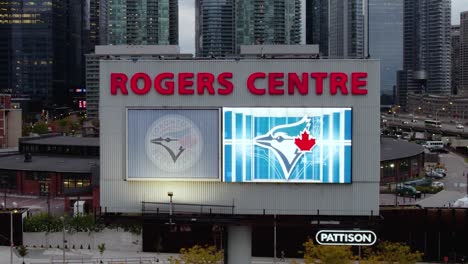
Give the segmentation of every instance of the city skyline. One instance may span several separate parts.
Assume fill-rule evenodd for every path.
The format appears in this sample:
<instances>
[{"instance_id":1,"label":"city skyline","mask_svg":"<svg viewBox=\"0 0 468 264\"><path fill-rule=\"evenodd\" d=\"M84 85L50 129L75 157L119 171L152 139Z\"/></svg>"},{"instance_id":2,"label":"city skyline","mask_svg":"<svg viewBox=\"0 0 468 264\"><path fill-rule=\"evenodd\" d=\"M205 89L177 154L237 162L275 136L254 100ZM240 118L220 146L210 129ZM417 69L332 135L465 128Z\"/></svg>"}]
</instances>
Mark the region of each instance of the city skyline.
<instances>
[{"instance_id":1,"label":"city skyline","mask_svg":"<svg viewBox=\"0 0 468 264\"><path fill-rule=\"evenodd\" d=\"M179 45L182 53L190 53L195 54L195 0L179 0L179 25L184 25L179 28ZM452 0L452 8L451 25L458 25L460 22L460 13L464 11L468 11L468 5L466 0ZM302 42L305 43L305 34L302 38ZM301 0L301 2L305 2L305 0Z\"/></svg>"}]
</instances>

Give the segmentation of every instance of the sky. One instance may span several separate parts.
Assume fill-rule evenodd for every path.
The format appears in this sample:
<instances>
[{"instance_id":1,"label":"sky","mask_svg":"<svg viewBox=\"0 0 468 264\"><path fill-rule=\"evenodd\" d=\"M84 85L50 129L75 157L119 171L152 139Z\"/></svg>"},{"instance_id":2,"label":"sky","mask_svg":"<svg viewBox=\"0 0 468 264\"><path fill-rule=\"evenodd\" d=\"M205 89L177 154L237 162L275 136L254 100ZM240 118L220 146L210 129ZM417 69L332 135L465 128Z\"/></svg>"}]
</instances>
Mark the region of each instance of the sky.
<instances>
[{"instance_id":1,"label":"sky","mask_svg":"<svg viewBox=\"0 0 468 264\"><path fill-rule=\"evenodd\" d=\"M179 43L182 53L194 53L195 49L195 25L194 0L179 0ZM458 25L460 18L460 13L463 11L468 11L468 0L452 0L452 25ZM304 0L300 0L303 2Z\"/></svg>"}]
</instances>

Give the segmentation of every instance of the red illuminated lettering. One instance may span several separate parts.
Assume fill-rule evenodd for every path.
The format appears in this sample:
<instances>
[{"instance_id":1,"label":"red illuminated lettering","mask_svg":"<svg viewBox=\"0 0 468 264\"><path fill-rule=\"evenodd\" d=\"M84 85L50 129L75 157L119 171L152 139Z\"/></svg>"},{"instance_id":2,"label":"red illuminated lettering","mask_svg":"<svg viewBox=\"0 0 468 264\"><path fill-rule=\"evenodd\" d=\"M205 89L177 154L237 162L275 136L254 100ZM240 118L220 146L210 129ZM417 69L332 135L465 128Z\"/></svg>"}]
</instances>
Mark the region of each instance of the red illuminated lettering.
<instances>
[{"instance_id":1,"label":"red illuminated lettering","mask_svg":"<svg viewBox=\"0 0 468 264\"><path fill-rule=\"evenodd\" d=\"M222 95L226 95L230 94L234 90L234 86L231 81L227 80L228 79L232 79L233 75L231 72L222 72L218 77L218 82L223 88L219 88L218 90L218 94Z\"/></svg>"},{"instance_id":2,"label":"red illuminated lettering","mask_svg":"<svg viewBox=\"0 0 468 264\"><path fill-rule=\"evenodd\" d=\"M321 72L313 72L312 74L311 72L311 77L315 79L315 86L316 94L319 95L323 94L324 80L325 79L327 78L327 73Z\"/></svg>"},{"instance_id":3,"label":"red illuminated lettering","mask_svg":"<svg viewBox=\"0 0 468 264\"><path fill-rule=\"evenodd\" d=\"M179 94L184 95L189 95L194 94L194 90L188 88L192 87L194 84L193 80L194 76L194 73L180 73L178 77L178 80Z\"/></svg>"},{"instance_id":4,"label":"red illuminated lettering","mask_svg":"<svg viewBox=\"0 0 468 264\"><path fill-rule=\"evenodd\" d=\"M143 95L149 92L151 88L151 78L145 73L141 73L141 72L133 75L130 81L131 89L135 94L139 95ZM141 79L143 82L143 87L141 88L138 87L138 83Z\"/></svg>"},{"instance_id":5,"label":"red illuminated lettering","mask_svg":"<svg viewBox=\"0 0 468 264\"><path fill-rule=\"evenodd\" d=\"M308 92L308 74L306 73L302 73L302 81L300 80L298 75L295 73L288 73L288 94L292 95L292 94L296 93L294 91L296 87L298 91L301 95L306 95Z\"/></svg>"},{"instance_id":6,"label":"red illuminated lettering","mask_svg":"<svg viewBox=\"0 0 468 264\"><path fill-rule=\"evenodd\" d=\"M276 89L277 87L281 87L285 84L284 83L282 80L284 77L284 73L269 73L268 78L268 86L269 94L274 95L280 95L284 94L284 90L282 89Z\"/></svg>"},{"instance_id":7,"label":"red illuminated lettering","mask_svg":"<svg viewBox=\"0 0 468 264\"><path fill-rule=\"evenodd\" d=\"M162 73L158 75L157 75L154 82L155 88L155 90L159 93L163 95L170 95L174 94L174 83L173 78L174 80L174 74L172 73ZM164 80L168 81L164 82L164 86L162 85Z\"/></svg>"},{"instance_id":8,"label":"red illuminated lettering","mask_svg":"<svg viewBox=\"0 0 468 264\"><path fill-rule=\"evenodd\" d=\"M251 93L258 95L262 95L266 93L265 88L257 88L255 85L255 80L260 78L264 79L266 78L266 74L262 72L257 72L250 75L247 80L247 86Z\"/></svg>"},{"instance_id":9,"label":"red illuminated lettering","mask_svg":"<svg viewBox=\"0 0 468 264\"><path fill-rule=\"evenodd\" d=\"M126 83L128 80L128 78L126 74L120 73L111 73L110 79L111 93L112 95L116 95L117 94L117 90L119 89L123 95L128 95L128 92L126 87Z\"/></svg>"},{"instance_id":10,"label":"red illuminated lettering","mask_svg":"<svg viewBox=\"0 0 468 264\"><path fill-rule=\"evenodd\" d=\"M355 72L357 73L352 73L351 93L354 95L365 95L368 93L367 89L362 89L359 87L364 87L367 85L367 81L365 80L361 80L367 78L367 75L369 75L365 72Z\"/></svg>"},{"instance_id":11,"label":"red illuminated lettering","mask_svg":"<svg viewBox=\"0 0 468 264\"><path fill-rule=\"evenodd\" d=\"M343 95L347 95L348 93L347 87L346 84L348 80L347 74L343 73L331 73L330 76L330 93L331 95L335 95L337 94L337 90L340 89L340 90Z\"/></svg>"},{"instance_id":12,"label":"red illuminated lettering","mask_svg":"<svg viewBox=\"0 0 468 264\"><path fill-rule=\"evenodd\" d=\"M212 73L198 73L197 76L197 93L201 95L204 94L205 87L207 89L208 93L208 94L212 95L215 94L213 84L215 77Z\"/></svg>"}]
</instances>

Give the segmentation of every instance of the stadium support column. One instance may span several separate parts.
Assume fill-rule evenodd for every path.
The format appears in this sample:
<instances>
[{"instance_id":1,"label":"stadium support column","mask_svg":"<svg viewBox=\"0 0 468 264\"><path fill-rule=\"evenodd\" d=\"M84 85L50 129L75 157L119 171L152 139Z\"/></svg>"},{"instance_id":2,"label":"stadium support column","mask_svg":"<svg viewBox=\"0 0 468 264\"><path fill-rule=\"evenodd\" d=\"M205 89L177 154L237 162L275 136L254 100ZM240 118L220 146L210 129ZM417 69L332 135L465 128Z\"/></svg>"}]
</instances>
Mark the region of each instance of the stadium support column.
<instances>
[{"instance_id":1,"label":"stadium support column","mask_svg":"<svg viewBox=\"0 0 468 264\"><path fill-rule=\"evenodd\" d=\"M242 264L251 263L252 227L250 226L228 226L227 251L227 264Z\"/></svg>"}]
</instances>

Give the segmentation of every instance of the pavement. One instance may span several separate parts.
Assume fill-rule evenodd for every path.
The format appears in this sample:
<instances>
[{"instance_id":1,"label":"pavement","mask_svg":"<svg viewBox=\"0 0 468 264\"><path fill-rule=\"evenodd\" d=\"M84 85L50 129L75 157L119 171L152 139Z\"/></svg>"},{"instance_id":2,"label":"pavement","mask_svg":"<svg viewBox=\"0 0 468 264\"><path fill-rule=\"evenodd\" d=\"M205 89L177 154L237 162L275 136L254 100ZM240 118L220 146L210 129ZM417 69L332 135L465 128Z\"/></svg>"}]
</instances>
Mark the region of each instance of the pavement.
<instances>
[{"instance_id":1,"label":"pavement","mask_svg":"<svg viewBox=\"0 0 468 264\"><path fill-rule=\"evenodd\" d=\"M171 256L176 258L179 254L157 253L133 252L119 251L105 251L102 256L95 250L88 250L67 250L65 256L65 263L70 263L97 264L102 260L103 263L108 264L144 263L151 264L155 263L168 264L168 260ZM63 260L63 251L60 249L34 249L29 248L27 257L24 260L26 264L64 263ZM271 263L283 264L290 263L294 261L298 263L304 263L299 259L293 259L287 258L283 260L277 260L276 262L271 258L264 258L254 257L252 260L252 264L273 264ZM0 264L10 264L10 247L0 246ZM15 251L13 255L13 263L18 264L22 263L22 258L18 256Z\"/></svg>"},{"instance_id":2,"label":"pavement","mask_svg":"<svg viewBox=\"0 0 468 264\"><path fill-rule=\"evenodd\" d=\"M443 182L445 186L444 189L450 191L456 191L465 194L467 193L468 168L468 163L465 162L463 157L459 155L452 153L446 154L439 154L440 162L444 164L447 169L447 176L442 179L437 181Z\"/></svg>"},{"instance_id":3,"label":"pavement","mask_svg":"<svg viewBox=\"0 0 468 264\"><path fill-rule=\"evenodd\" d=\"M32 212L37 211L47 212L48 208L47 201L47 197L39 196L18 195L12 194L7 194L6 201L7 208L31 208ZM64 202L63 198L59 197L49 198L50 206L50 213L53 215L63 215L64 209ZM5 199L4 193L0 193L0 203L3 204Z\"/></svg>"}]
</instances>

